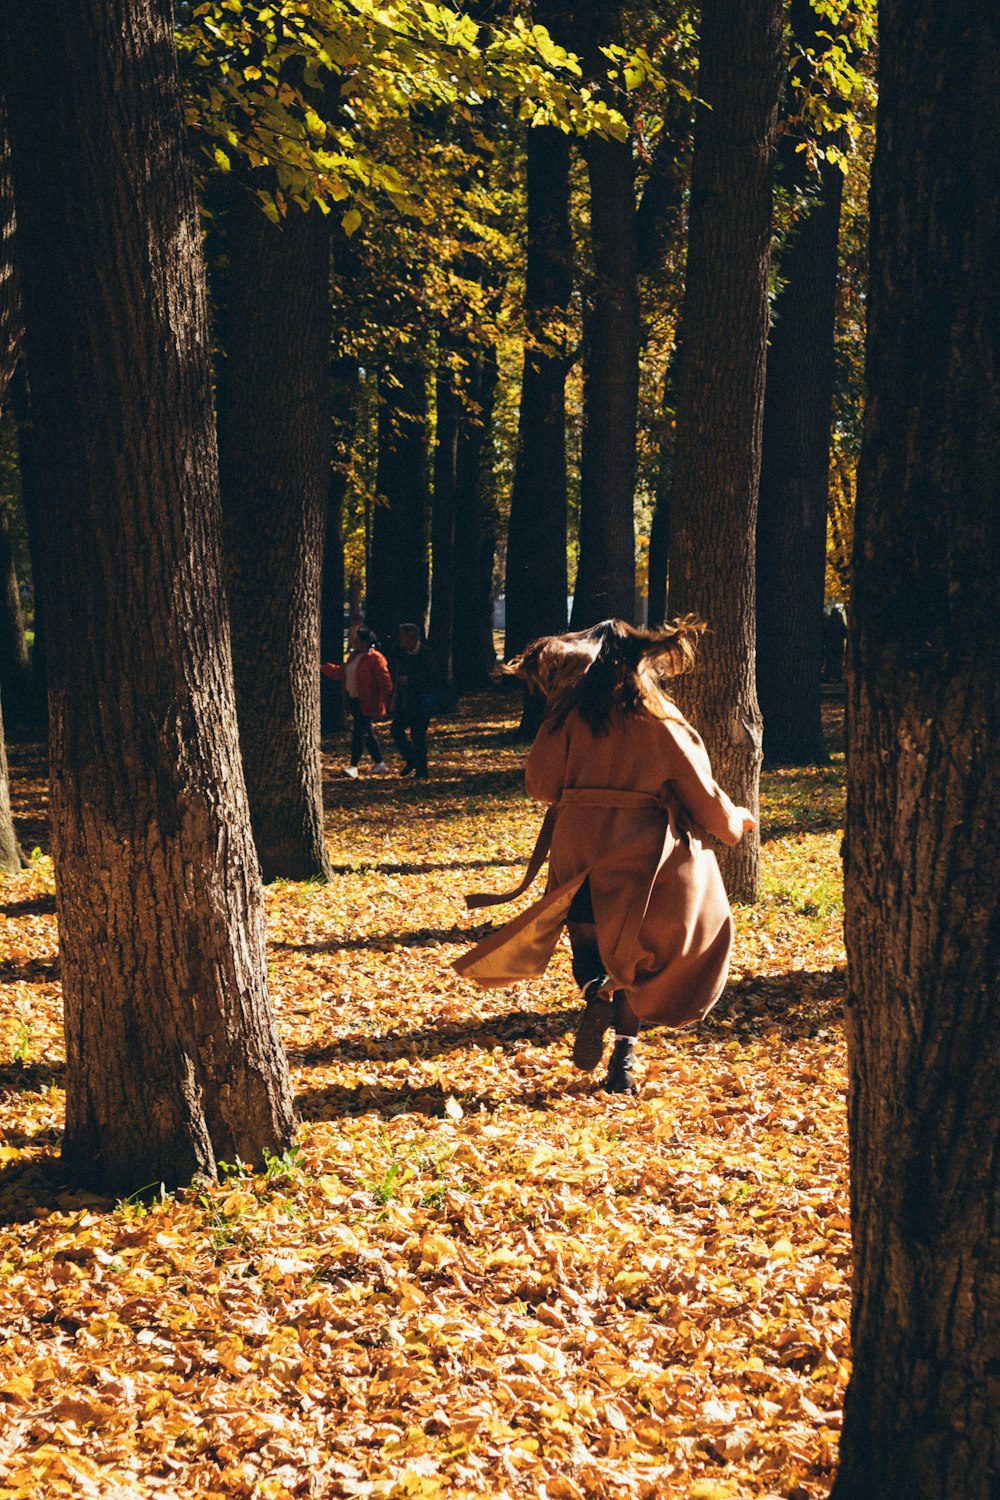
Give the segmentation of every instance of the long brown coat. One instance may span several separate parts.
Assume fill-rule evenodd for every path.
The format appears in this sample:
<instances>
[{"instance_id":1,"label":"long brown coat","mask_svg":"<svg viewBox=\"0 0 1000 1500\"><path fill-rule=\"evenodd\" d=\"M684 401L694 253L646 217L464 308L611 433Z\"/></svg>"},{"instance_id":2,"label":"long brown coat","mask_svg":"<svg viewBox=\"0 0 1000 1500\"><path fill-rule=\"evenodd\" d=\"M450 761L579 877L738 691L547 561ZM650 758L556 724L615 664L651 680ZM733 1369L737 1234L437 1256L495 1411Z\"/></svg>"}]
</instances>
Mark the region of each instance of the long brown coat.
<instances>
[{"instance_id":1,"label":"long brown coat","mask_svg":"<svg viewBox=\"0 0 1000 1500\"><path fill-rule=\"evenodd\" d=\"M573 897L588 875L602 962L617 987L624 990L634 1011L647 1022L679 1026L702 1019L721 994L727 978L733 931L731 912L714 854L701 844L704 830L733 845L743 833L743 814L714 781L703 741L676 710L665 720L646 711L614 717L607 731L595 735L575 711L558 730L543 725L526 762L526 784L529 797L550 805L551 844L546 895L454 963L458 972L489 988L542 974L555 947ZM470 904L487 904L486 898L470 898Z\"/></svg>"}]
</instances>

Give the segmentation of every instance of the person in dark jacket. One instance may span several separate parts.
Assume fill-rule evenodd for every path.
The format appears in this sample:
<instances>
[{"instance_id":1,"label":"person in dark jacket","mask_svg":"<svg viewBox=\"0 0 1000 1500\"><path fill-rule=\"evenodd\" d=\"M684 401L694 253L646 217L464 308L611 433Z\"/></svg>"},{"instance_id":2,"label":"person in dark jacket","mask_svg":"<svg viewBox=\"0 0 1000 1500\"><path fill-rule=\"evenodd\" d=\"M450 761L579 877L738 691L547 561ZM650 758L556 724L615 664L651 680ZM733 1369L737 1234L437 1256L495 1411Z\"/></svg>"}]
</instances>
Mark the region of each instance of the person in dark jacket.
<instances>
[{"instance_id":1,"label":"person in dark jacket","mask_svg":"<svg viewBox=\"0 0 1000 1500\"><path fill-rule=\"evenodd\" d=\"M379 742L372 726L372 720L385 717L392 693L392 682L386 659L377 649L378 642L373 632L365 627L358 627L354 646L345 664L321 663L321 672L330 679L343 683L353 723L350 762L343 773L352 779L358 778L362 749L367 748L374 762L374 770L380 774L388 771Z\"/></svg>"},{"instance_id":2,"label":"person in dark jacket","mask_svg":"<svg viewBox=\"0 0 1000 1500\"><path fill-rule=\"evenodd\" d=\"M394 663L395 688L391 729L393 739L404 760L403 775L424 778L428 775L427 752L427 735L429 722L436 705L437 672L434 655L424 641L419 627L411 622L399 625L398 638L399 647Z\"/></svg>"}]
</instances>

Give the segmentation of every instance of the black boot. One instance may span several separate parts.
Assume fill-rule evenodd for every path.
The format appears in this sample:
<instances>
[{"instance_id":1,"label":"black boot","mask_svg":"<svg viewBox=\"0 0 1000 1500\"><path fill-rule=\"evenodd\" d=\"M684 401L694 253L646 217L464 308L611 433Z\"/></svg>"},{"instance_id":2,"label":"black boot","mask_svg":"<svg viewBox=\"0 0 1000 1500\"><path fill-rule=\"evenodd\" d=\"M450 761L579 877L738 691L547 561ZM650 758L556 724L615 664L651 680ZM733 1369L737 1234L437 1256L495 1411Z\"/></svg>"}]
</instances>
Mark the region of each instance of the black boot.
<instances>
[{"instance_id":1,"label":"black boot","mask_svg":"<svg viewBox=\"0 0 1000 1500\"><path fill-rule=\"evenodd\" d=\"M592 1071L602 1059L605 1033L614 1025L614 1012L611 1002L599 996L598 992L606 981L601 978L590 981L584 991L586 1006L576 1031L572 1053L574 1065L582 1071Z\"/></svg>"},{"instance_id":2,"label":"black boot","mask_svg":"<svg viewBox=\"0 0 1000 1500\"><path fill-rule=\"evenodd\" d=\"M617 1035L609 1064L608 1072L604 1085L605 1091L616 1094L634 1094L638 1092L638 1086L633 1075L633 1062L635 1042L635 1037Z\"/></svg>"}]
</instances>

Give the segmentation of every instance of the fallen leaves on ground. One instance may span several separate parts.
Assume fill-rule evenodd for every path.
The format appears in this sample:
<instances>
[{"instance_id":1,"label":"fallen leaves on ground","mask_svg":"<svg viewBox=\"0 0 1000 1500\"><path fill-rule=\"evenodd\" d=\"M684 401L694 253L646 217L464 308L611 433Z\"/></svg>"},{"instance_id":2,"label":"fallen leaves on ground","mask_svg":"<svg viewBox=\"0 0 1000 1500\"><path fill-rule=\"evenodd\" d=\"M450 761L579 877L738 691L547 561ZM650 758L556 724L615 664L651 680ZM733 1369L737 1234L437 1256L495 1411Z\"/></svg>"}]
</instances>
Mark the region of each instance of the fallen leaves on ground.
<instances>
[{"instance_id":1,"label":"fallen leaves on ground","mask_svg":"<svg viewBox=\"0 0 1000 1500\"><path fill-rule=\"evenodd\" d=\"M541 982L484 993L458 979L447 965L486 926L462 907L466 889L510 887L533 842L539 816L521 796L522 750L503 738L512 702L483 699L434 727L433 781L338 780L336 754L327 757L328 837L336 874L328 885L275 885L268 893L271 987L291 1060L303 1122L297 1147L256 1172L232 1162L220 1183L111 1204L65 1188L56 1156L63 1111L60 997L51 862L41 854L0 892L0 1498L371 1497L375 1500L640 1498L816 1500L830 1488L848 1363L848 1260L839 871L842 765L765 777L762 903L739 910L733 985L698 1031L652 1031L640 1041L641 1096L612 1099L568 1060L577 1002L565 953ZM37 767L19 755L14 768L18 812L44 826Z\"/></svg>"}]
</instances>

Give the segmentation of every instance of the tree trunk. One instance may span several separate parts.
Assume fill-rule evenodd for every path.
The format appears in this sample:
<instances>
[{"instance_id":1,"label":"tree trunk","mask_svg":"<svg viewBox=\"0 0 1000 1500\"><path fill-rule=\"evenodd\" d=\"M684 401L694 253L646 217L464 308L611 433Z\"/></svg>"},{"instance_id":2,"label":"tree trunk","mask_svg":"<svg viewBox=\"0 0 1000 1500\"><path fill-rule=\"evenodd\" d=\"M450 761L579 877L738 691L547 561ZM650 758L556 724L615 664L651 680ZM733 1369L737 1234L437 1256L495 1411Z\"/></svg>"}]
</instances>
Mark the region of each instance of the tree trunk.
<instances>
[{"instance_id":1,"label":"tree trunk","mask_svg":"<svg viewBox=\"0 0 1000 1500\"><path fill-rule=\"evenodd\" d=\"M0 91L0 407L4 401L8 385L17 363L22 335L20 292L15 261L15 217L4 99Z\"/></svg>"},{"instance_id":2,"label":"tree trunk","mask_svg":"<svg viewBox=\"0 0 1000 1500\"><path fill-rule=\"evenodd\" d=\"M761 722L755 687L755 533L768 316L768 278L773 160L782 59L783 0L704 0L698 90L700 100L695 133L671 526L671 611L699 613L710 625L694 675L678 686L678 699L707 742L717 779L737 802L758 810L761 757ZM759 837L754 831L719 857L731 898L754 901L758 885Z\"/></svg>"},{"instance_id":3,"label":"tree trunk","mask_svg":"<svg viewBox=\"0 0 1000 1500\"><path fill-rule=\"evenodd\" d=\"M228 224L227 349L224 402L220 412L220 461L235 682L241 746L255 840L265 880L323 878L330 873L323 834L320 764L319 622L324 530L330 478L330 222L314 207L305 213L292 204L279 228L264 215L248 182L234 191Z\"/></svg>"},{"instance_id":4,"label":"tree trunk","mask_svg":"<svg viewBox=\"0 0 1000 1500\"><path fill-rule=\"evenodd\" d=\"M757 683L764 726L764 751L768 761L799 765L827 760L821 725L822 637L826 563L827 500L834 373L834 345L840 211L843 176L838 166L823 162L816 184L793 134L784 134L779 144L778 173L789 191L813 192L781 253L780 272L784 284L775 301L767 360L757 532ZM808 0L792 0L792 35L798 49L820 49L831 22L819 17Z\"/></svg>"},{"instance_id":5,"label":"tree trunk","mask_svg":"<svg viewBox=\"0 0 1000 1500\"><path fill-rule=\"evenodd\" d=\"M26 717L34 730L40 730L44 737L47 733L48 699L47 685L44 572L41 557L41 544L37 489L37 471L29 389L25 360L20 359L9 385L9 405L15 421L22 504L28 537L32 573L34 636L30 665L30 687L25 698Z\"/></svg>"},{"instance_id":6,"label":"tree trunk","mask_svg":"<svg viewBox=\"0 0 1000 1500\"><path fill-rule=\"evenodd\" d=\"M42 10L4 0L0 53L8 104L41 500L50 654L52 828L66 1025L67 1095L63 1161L72 1179L113 1194L215 1172L218 1159L258 1161L264 1149L282 1150L293 1136L293 1110L286 1065L267 993L262 901L239 753L220 548L220 516L200 232L185 149L170 6L150 0L62 0Z\"/></svg>"},{"instance_id":7,"label":"tree trunk","mask_svg":"<svg viewBox=\"0 0 1000 1500\"><path fill-rule=\"evenodd\" d=\"M17 835L14 831L14 821L10 809L10 779L7 773L7 744L3 729L3 715L0 713L0 873L7 875L16 875L27 863L17 839Z\"/></svg>"},{"instance_id":8,"label":"tree trunk","mask_svg":"<svg viewBox=\"0 0 1000 1500\"><path fill-rule=\"evenodd\" d=\"M356 357L341 355L332 361L333 458L327 491L327 506L321 594L320 660L341 663L344 659L345 633L344 613L346 589L343 532L343 507L348 485L351 455L357 418L360 372ZM345 725L342 687L321 677L321 726L324 733L341 732Z\"/></svg>"},{"instance_id":9,"label":"tree trunk","mask_svg":"<svg viewBox=\"0 0 1000 1500\"><path fill-rule=\"evenodd\" d=\"M0 692L9 724L20 724L24 720L30 686L28 653L6 503L0 500Z\"/></svg>"},{"instance_id":10,"label":"tree trunk","mask_svg":"<svg viewBox=\"0 0 1000 1500\"><path fill-rule=\"evenodd\" d=\"M470 360L467 396L459 429L456 474L455 535L455 617L453 647L454 687L459 694L483 690L488 686L495 661L492 632L492 579L496 540L495 526L492 522L484 456L492 450L493 413L497 380L496 349L489 347Z\"/></svg>"},{"instance_id":11,"label":"tree trunk","mask_svg":"<svg viewBox=\"0 0 1000 1500\"><path fill-rule=\"evenodd\" d=\"M995 1500L1000 1472L1000 1112L996 1084L1000 1063L1000 926L995 858L1000 839L1000 650L994 623L1000 615L1000 212L993 113L1000 59L996 9L986 0L942 8L931 0L883 0L880 12L880 94L871 202L871 269L867 363L868 402L859 478L850 638L847 838L845 898L849 977L850 1121L855 1262L854 1369L846 1403L836 1500Z\"/></svg>"},{"instance_id":12,"label":"tree trunk","mask_svg":"<svg viewBox=\"0 0 1000 1500\"><path fill-rule=\"evenodd\" d=\"M505 656L514 657L538 636L561 633L566 627L567 595L567 499L565 387L568 365L568 328L573 278L573 245L569 214L570 147L567 135L554 126L531 127L527 136L527 254L525 300L526 336L518 427L518 440L508 529L505 590Z\"/></svg>"},{"instance_id":13,"label":"tree trunk","mask_svg":"<svg viewBox=\"0 0 1000 1500\"><path fill-rule=\"evenodd\" d=\"M572 627L580 630L610 616L632 621L635 611L635 551L634 506L640 334L640 309L636 231L635 175L631 140L623 142L593 135L587 147L594 271L594 283L585 326L584 419L581 454L579 561L572 613Z\"/></svg>"},{"instance_id":14,"label":"tree trunk","mask_svg":"<svg viewBox=\"0 0 1000 1500\"><path fill-rule=\"evenodd\" d=\"M370 577L367 581L367 622L387 646L394 641L398 625L404 621L424 627L428 598L427 526L428 518L427 392L425 367L420 359L397 359L382 369L379 376L378 453L376 485L380 498L373 515Z\"/></svg>"},{"instance_id":15,"label":"tree trunk","mask_svg":"<svg viewBox=\"0 0 1000 1500\"><path fill-rule=\"evenodd\" d=\"M452 682L453 634L456 602L455 591L455 541L459 435L462 418L462 399L456 367L457 353L453 339L442 329L435 388L436 410L436 429L431 527L431 604L429 638L441 676L446 683Z\"/></svg>"}]
</instances>

